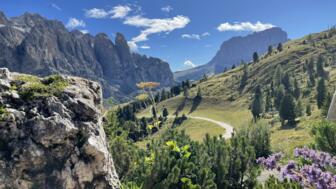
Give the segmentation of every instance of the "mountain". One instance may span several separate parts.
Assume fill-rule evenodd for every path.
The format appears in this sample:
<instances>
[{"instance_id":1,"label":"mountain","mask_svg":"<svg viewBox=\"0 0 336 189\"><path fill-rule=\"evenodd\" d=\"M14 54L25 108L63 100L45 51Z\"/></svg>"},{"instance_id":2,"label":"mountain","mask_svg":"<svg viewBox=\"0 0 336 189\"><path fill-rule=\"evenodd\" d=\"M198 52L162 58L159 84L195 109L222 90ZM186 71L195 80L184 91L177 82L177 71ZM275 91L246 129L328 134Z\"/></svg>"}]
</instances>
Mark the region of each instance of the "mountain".
<instances>
[{"instance_id":1,"label":"mountain","mask_svg":"<svg viewBox=\"0 0 336 189\"><path fill-rule=\"evenodd\" d=\"M60 21L48 20L37 14L26 13L20 17L7 18L4 14L0 12L0 53L0 66L8 68L13 71L42 76L58 73L83 77L97 81L102 84L104 97L113 97L120 100L124 100L137 90L135 83L143 81L153 81L160 82L162 86L168 86L174 83L173 75L170 69L169 64L159 59L137 54L131 52L126 40L122 34L117 33L114 44L107 35L102 33L92 36L76 30L69 32Z\"/></svg>"},{"instance_id":2,"label":"mountain","mask_svg":"<svg viewBox=\"0 0 336 189\"><path fill-rule=\"evenodd\" d=\"M263 114L262 120L269 125L272 132L271 137L271 143L272 151L281 151L291 155L295 147L308 145L312 143L311 128L318 122L324 119L322 114L325 107L319 109L317 105L317 91L319 83L324 80L325 86L325 100L329 99L335 91L336 81L336 29L332 28L325 31L308 35L299 39L291 40L283 44L283 50L281 51L274 49L272 53L260 56L260 61L239 66L224 73L217 74L209 77L203 80L193 82L188 92L188 98L181 95L166 100L156 105L159 113L164 107L171 113L177 112L181 115L200 117L204 117L227 123L231 125L238 130L249 125L253 118L250 109L252 102L255 97L255 89L259 86L262 91L264 105L269 107L269 110ZM281 103L281 94L297 94L296 89L299 89L299 95L295 97L296 111L298 119L296 127L281 127L281 123L278 112L276 108L276 103ZM201 101L197 101L194 98L198 92L202 95ZM245 73L247 73L244 87L241 87L242 79ZM138 115L145 115L151 112L147 109L142 112ZM209 134L215 130L208 130ZM329 101L325 101L327 105Z\"/></svg>"},{"instance_id":3,"label":"mountain","mask_svg":"<svg viewBox=\"0 0 336 189\"><path fill-rule=\"evenodd\" d=\"M182 71L176 72L174 74L175 79L178 81L187 80L185 79L197 80L201 78L204 74L211 75L221 73L225 68L231 68L231 66L235 64L238 65L242 60L246 62L250 61L254 52L258 52L259 55L265 53L270 45L275 46L288 40L287 33L280 28L275 27L260 32L256 32L252 34L242 37L234 37L222 43L220 48L213 59L208 63L204 65L190 69Z\"/></svg>"},{"instance_id":4,"label":"mountain","mask_svg":"<svg viewBox=\"0 0 336 189\"><path fill-rule=\"evenodd\" d=\"M29 189L33 188L66 189L82 188L113 189L120 188L120 184L108 145L103 127L102 103L102 91L99 84L82 78L66 76L51 76L44 78L23 74L11 73L6 68L0 68L0 75L0 174L0 188L12 188Z\"/></svg>"}]
</instances>

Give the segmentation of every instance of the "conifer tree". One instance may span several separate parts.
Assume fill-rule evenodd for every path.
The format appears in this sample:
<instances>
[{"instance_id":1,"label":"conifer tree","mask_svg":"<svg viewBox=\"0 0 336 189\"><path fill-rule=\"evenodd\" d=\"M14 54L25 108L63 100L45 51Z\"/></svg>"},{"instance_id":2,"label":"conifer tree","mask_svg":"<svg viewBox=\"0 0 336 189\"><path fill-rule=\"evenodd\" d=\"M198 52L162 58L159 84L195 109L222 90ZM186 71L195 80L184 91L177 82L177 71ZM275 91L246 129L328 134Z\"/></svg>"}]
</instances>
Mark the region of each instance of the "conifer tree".
<instances>
[{"instance_id":1,"label":"conifer tree","mask_svg":"<svg viewBox=\"0 0 336 189\"><path fill-rule=\"evenodd\" d=\"M285 90L283 85L281 84L276 90L275 92L274 105L277 110L279 110L281 105L282 100L285 95Z\"/></svg>"},{"instance_id":2,"label":"conifer tree","mask_svg":"<svg viewBox=\"0 0 336 189\"><path fill-rule=\"evenodd\" d=\"M166 109L168 108L164 108L162 114L164 118L167 118L169 114L168 110Z\"/></svg>"},{"instance_id":3,"label":"conifer tree","mask_svg":"<svg viewBox=\"0 0 336 189\"><path fill-rule=\"evenodd\" d=\"M255 91L254 98L252 103L251 110L253 117L255 121L260 118L260 116L263 112L264 108L263 103L263 97L261 89L259 85L257 87L256 85Z\"/></svg>"},{"instance_id":4,"label":"conifer tree","mask_svg":"<svg viewBox=\"0 0 336 189\"><path fill-rule=\"evenodd\" d=\"M283 127L286 119L287 120L289 125L293 125L295 124L296 112L295 114L296 107L294 99L291 94L286 94L283 99L282 99L280 108L279 112L282 124Z\"/></svg>"},{"instance_id":5,"label":"conifer tree","mask_svg":"<svg viewBox=\"0 0 336 189\"><path fill-rule=\"evenodd\" d=\"M259 56L257 52L254 52L253 55L253 62L255 63L259 61Z\"/></svg>"},{"instance_id":6,"label":"conifer tree","mask_svg":"<svg viewBox=\"0 0 336 189\"><path fill-rule=\"evenodd\" d=\"M268 53L266 54L271 55L273 52L273 46L271 44L268 48Z\"/></svg>"},{"instance_id":7,"label":"conifer tree","mask_svg":"<svg viewBox=\"0 0 336 189\"><path fill-rule=\"evenodd\" d=\"M297 79L295 79L294 82L294 90L293 94L294 92L294 97L297 99L300 97L301 93L299 84Z\"/></svg>"},{"instance_id":8,"label":"conifer tree","mask_svg":"<svg viewBox=\"0 0 336 189\"><path fill-rule=\"evenodd\" d=\"M271 94L269 90L268 90L266 94L265 107L265 112L270 112L272 109L272 105Z\"/></svg>"},{"instance_id":9,"label":"conifer tree","mask_svg":"<svg viewBox=\"0 0 336 189\"><path fill-rule=\"evenodd\" d=\"M243 69L243 73L240 83L240 90L243 90L247 83L248 77L248 65L246 64L244 64Z\"/></svg>"},{"instance_id":10,"label":"conifer tree","mask_svg":"<svg viewBox=\"0 0 336 189\"><path fill-rule=\"evenodd\" d=\"M279 43L277 47L277 49L279 52L283 51L283 47L282 43Z\"/></svg>"},{"instance_id":11,"label":"conifer tree","mask_svg":"<svg viewBox=\"0 0 336 189\"><path fill-rule=\"evenodd\" d=\"M319 109L322 107L325 101L327 94L326 86L325 84L325 80L322 78L321 78L318 83L317 90L317 105Z\"/></svg>"},{"instance_id":12,"label":"conifer tree","mask_svg":"<svg viewBox=\"0 0 336 189\"><path fill-rule=\"evenodd\" d=\"M328 93L326 96L326 98L323 104L322 109L322 115L326 117L328 113L330 105L332 100L332 96L331 93Z\"/></svg>"},{"instance_id":13,"label":"conifer tree","mask_svg":"<svg viewBox=\"0 0 336 189\"><path fill-rule=\"evenodd\" d=\"M318 58L316 65L316 70L318 77L323 77L323 79L326 75L324 68L324 59L322 55L321 54Z\"/></svg>"},{"instance_id":14,"label":"conifer tree","mask_svg":"<svg viewBox=\"0 0 336 189\"><path fill-rule=\"evenodd\" d=\"M311 106L309 103L306 107L306 115L309 116L310 116L312 112L311 111Z\"/></svg>"}]
</instances>

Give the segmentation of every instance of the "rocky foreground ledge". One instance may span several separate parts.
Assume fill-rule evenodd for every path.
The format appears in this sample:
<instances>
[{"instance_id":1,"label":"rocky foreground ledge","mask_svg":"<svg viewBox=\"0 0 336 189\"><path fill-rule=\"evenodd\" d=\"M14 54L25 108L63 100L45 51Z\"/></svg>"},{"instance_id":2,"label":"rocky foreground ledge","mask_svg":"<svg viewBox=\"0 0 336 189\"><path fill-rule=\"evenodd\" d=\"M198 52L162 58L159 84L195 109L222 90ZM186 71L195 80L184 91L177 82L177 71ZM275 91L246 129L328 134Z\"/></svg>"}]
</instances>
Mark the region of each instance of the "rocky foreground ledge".
<instances>
[{"instance_id":1,"label":"rocky foreground ledge","mask_svg":"<svg viewBox=\"0 0 336 189\"><path fill-rule=\"evenodd\" d=\"M120 184L116 173L111 155L109 153L101 118L102 95L101 88L97 83L76 77L62 76L51 76L44 78L38 78L33 76L11 73L6 68L0 68L0 188L12 188L29 189L33 188L56 189L70 189L93 188L98 189L119 188Z\"/></svg>"}]
</instances>

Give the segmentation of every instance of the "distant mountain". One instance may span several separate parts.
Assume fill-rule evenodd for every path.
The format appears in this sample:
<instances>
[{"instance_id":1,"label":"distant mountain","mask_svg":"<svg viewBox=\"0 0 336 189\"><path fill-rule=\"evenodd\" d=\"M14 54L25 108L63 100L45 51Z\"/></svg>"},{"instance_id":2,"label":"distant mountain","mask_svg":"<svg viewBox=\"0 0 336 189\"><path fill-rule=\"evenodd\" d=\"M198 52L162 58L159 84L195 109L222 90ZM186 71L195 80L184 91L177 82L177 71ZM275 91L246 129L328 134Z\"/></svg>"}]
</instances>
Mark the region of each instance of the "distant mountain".
<instances>
[{"instance_id":1,"label":"distant mountain","mask_svg":"<svg viewBox=\"0 0 336 189\"><path fill-rule=\"evenodd\" d=\"M234 37L222 43L221 47L212 60L208 63L204 65L190 69L182 71L176 72L174 74L175 79L178 81L187 80L185 79L198 80L205 74L210 75L220 73L226 68L224 67L230 68L234 64L239 64L242 60L246 62L251 60L254 52L261 54L265 53L270 45L274 46L281 42L285 42L288 40L287 33L280 28L276 27L259 32L256 32L252 34L242 37Z\"/></svg>"},{"instance_id":2,"label":"distant mountain","mask_svg":"<svg viewBox=\"0 0 336 189\"><path fill-rule=\"evenodd\" d=\"M18 17L8 18L0 11L0 67L6 67L13 71L43 76L52 74L59 73L83 77L97 81L101 83L103 88L104 97L113 97L120 100L126 100L128 96L136 91L136 83L142 81L153 81L160 82L162 86L171 86L174 82L173 75L170 69L169 64L159 59L133 53L131 53L126 40L122 34L117 33L114 44L106 34L101 33L94 36L76 30L69 32L60 21L48 20L37 14L26 13Z\"/></svg>"}]
</instances>

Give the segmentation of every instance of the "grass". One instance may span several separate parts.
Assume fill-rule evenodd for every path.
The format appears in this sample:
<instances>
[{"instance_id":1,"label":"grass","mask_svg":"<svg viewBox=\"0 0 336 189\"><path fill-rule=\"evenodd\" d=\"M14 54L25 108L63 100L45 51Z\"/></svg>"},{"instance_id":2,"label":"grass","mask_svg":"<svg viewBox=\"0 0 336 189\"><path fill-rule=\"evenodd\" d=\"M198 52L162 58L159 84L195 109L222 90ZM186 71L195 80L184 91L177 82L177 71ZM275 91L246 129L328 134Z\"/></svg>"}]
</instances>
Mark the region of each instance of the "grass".
<instances>
[{"instance_id":1,"label":"grass","mask_svg":"<svg viewBox=\"0 0 336 189\"><path fill-rule=\"evenodd\" d=\"M59 75L54 75L46 77L41 79L35 76L27 75L19 75L15 77L15 81L16 80L24 83L20 85L18 85L12 88L17 89L20 95L21 96L26 99L32 99L38 97L42 97L58 95L60 93L69 85L68 81L61 76Z\"/></svg>"},{"instance_id":2,"label":"grass","mask_svg":"<svg viewBox=\"0 0 336 189\"><path fill-rule=\"evenodd\" d=\"M204 138L207 133L211 136L217 136L224 133L225 129L213 123L206 121L189 118L185 121L179 126L175 128L170 127L172 126L173 119L169 118L162 128L157 132L144 140L138 142L135 144L141 148L145 148L146 144L150 142L153 139L159 138L161 135L169 129L175 129L179 131L184 130L185 130L186 134L188 134L192 140L201 142Z\"/></svg>"},{"instance_id":3,"label":"grass","mask_svg":"<svg viewBox=\"0 0 336 189\"><path fill-rule=\"evenodd\" d=\"M195 96L199 87L201 89L203 98L201 102L196 108L192 108L193 104L192 98L185 100L181 95L159 103L158 108L160 112L166 106L171 116L178 108L181 114L205 117L228 123L238 130L243 127L248 125L252 119L250 111L248 108L253 96L254 88L258 85L264 89L269 88L274 74L275 68L280 64L283 71L289 73L294 78L298 80L302 95L301 99L304 109L308 103L313 107L313 115L308 117L306 116L300 118L300 123L294 128L281 129L279 120L269 124L271 128L271 145L273 151L282 151L288 156L292 156L293 150L296 147L308 145L312 142L312 138L310 134L311 126L323 119L320 112L316 107L316 86L312 87L307 87L308 75L304 68L306 60L316 59L320 55L324 56L326 65L325 70L329 72L329 78L327 82L327 86L328 92L333 93L335 89L336 81L336 57L334 53L336 50L336 38L335 31L333 35L328 31L315 34L283 44L283 51L280 52L276 50L270 55L260 55L260 60L256 63L250 63L248 67L249 72L247 84L243 90L239 90L240 81L243 74L243 66L237 66L236 68L220 74L210 77L205 81L194 82L197 86L190 89L189 92L191 97ZM138 117L150 115L149 109L139 113Z\"/></svg>"}]
</instances>

